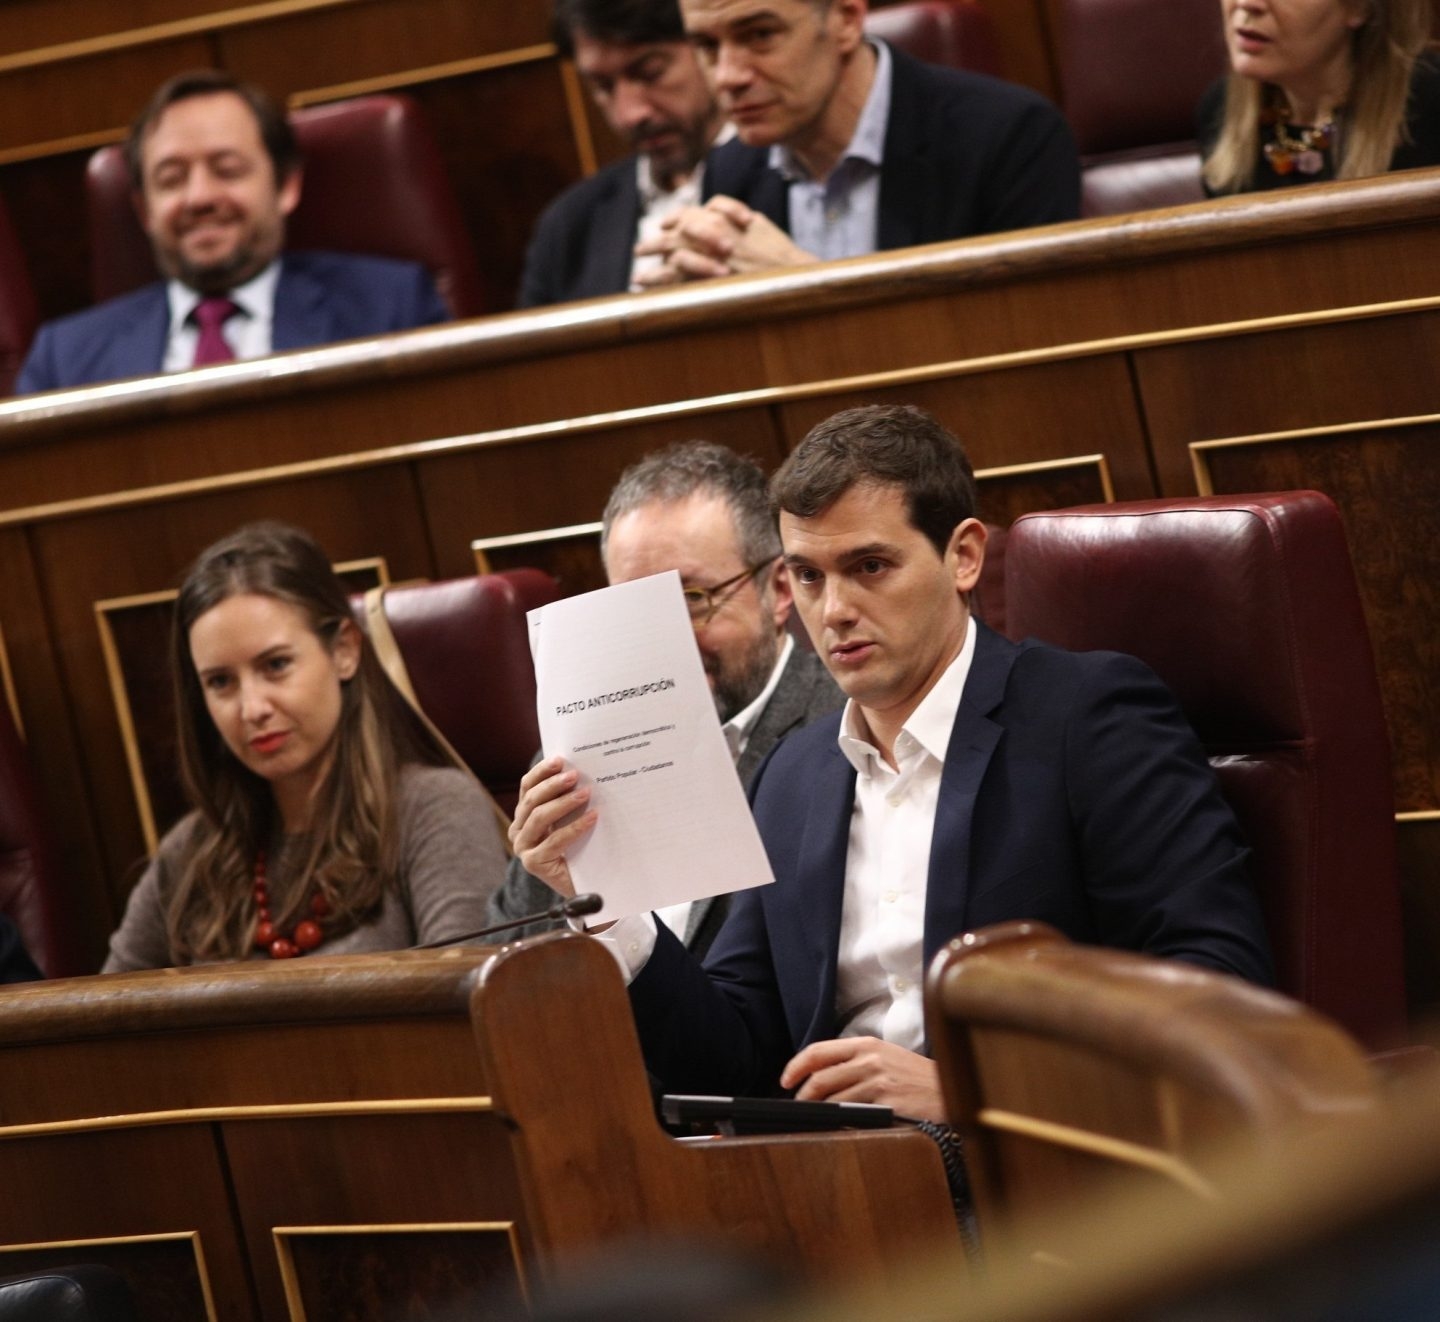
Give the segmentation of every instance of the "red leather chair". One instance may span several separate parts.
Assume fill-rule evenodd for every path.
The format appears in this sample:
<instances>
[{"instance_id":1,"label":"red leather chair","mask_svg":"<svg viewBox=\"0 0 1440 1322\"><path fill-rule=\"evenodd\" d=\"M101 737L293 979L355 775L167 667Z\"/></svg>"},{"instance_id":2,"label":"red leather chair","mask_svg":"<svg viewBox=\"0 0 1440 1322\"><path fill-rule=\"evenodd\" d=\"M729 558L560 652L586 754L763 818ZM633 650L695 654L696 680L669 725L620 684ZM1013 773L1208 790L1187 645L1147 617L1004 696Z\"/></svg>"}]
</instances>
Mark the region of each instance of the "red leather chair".
<instances>
[{"instance_id":1,"label":"red leather chair","mask_svg":"<svg viewBox=\"0 0 1440 1322\"><path fill-rule=\"evenodd\" d=\"M874 10L867 15L865 29L868 35L880 38L920 60L935 64L999 76L1003 73L999 51L988 14L976 0L919 0Z\"/></svg>"},{"instance_id":2,"label":"red leather chair","mask_svg":"<svg viewBox=\"0 0 1440 1322\"><path fill-rule=\"evenodd\" d=\"M38 311L27 267L15 233L4 208L0 205L0 396L9 395L37 326Z\"/></svg>"},{"instance_id":3,"label":"red leather chair","mask_svg":"<svg viewBox=\"0 0 1440 1322\"><path fill-rule=\"evenodd\" d=\"M1082 215L1107 215L1201 200L1200 158L1194 135L1194 109L1205 88L1227 68L1220 14L1213 0L1059 0L1055 6L1062 107L1074 131L1082 159Z\"/></svg>"},{"instance_id":4,"label":"red leather chair","mask_svg":"<svg viewBox=\"0 0 1440 1322\"><path fill-rule=\"evenodd\" d=\"M1006 547L1006 612L1011 637L1033 636L1074 650L1111 649L1139 656L1170 686L1204 745L1254 852L1254 868L1277 961L1279 989L1331 1017L1374 1048L1404 1040L1406 1011L1390 753L1374 660L1339 513L1327 496L1303 492L1122 503L1024 515L1012 525Z\"/></svg>"},{"instance_id":5,"label":"red leather chair","mask_svg":"<svg viewBox=\"0 0 1440 1322\"><path fill-rule=\"evenodd\" d=\"M475 316L489 310L470 241L440 153L420 106L406 95L387 94L295 110L291 117L305 162L303 197L287 225L287 246L297 249L322 249L378 255L420 262L433 273L440 291L457 318ZM130 180L121 148L116 144L94 153L87 169L86 188L92 264L92 291L97 302L157 279L150 247L133 209Z\"/></svg>"},{"instance_id":6,"label":"red leather chair","mask_svg":"<svg viewBox=\"0 0 1440 1322\"><path fill-rule=\"evenodd\" d=\"M42 816L25 748L12 722L8 705L0 700L0 910L13 921L30 956L50 978L92 973L65 922L66 900L48 826Z\"/></svg>"},{"instance_id":7,"label":"red leather chair","mask_svg":"<svg viewBox=\"0 0 1440 1322\"><path fill-rule=\"evenodd\" d=\"M389 589L384 597L386 614L421 707L506 811L513 811L520 781L541 745L535 707L536 689L529 647L526 611L558 599L560 585L549 575L534 569L518 569L490 575Z\"/></svg>"}]
</instances>

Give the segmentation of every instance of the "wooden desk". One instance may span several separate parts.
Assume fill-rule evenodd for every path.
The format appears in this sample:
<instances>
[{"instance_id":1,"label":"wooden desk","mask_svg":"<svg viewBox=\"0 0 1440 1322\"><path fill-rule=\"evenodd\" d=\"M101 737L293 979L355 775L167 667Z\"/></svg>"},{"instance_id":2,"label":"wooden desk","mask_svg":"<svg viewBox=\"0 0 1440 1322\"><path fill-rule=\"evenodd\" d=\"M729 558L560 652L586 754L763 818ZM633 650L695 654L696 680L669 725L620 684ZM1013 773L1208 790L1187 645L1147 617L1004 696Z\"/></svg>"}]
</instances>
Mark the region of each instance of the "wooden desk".
<instances>
[{"instance_id":1,"label":"wooden desk","mask_svg":"<svg viewBox=\"0 0 1440 1322\"><path fill-rule=\"evenodd\" d=\"M575 1258L622 1239L698 1240L768 1255L813 1280L899 1280L923 1253L946 1253L965 1271L938 1148L913 1129L679 1143L656 1124L626 996L611 957L594 941L565 932L508 947L246 964L29 985L0 994L0 1272L82 1258L106 1262L130 1277L144 1315L172 1319L394 1318L407 1295L472 1315Z\"/></svg>"},{"instance_id":2,"label":"wooden desk","mask_svg":"<svg viewBox=\"0 0 1440 1322\"><path fill-rule=\"evenodd\" d=\"M1414 876L1440 876L1440 631L1425 626L1440 616L1440 380L1426 368L1440 350L1440 172L1415 173L885 254L785 273L492 318L196 372L0 404L0 619L47 803L67 828L67 863L94 950L116 917L142 847L93 615L94 602L169 587L203 544L250 517L281 517L311 528L337 560L384 557L393 578L469 574L472 540L592 521L622 466L664 442L703 434L775 463L808 427L837 408L863 401L914 401L934 410L960 433L982 473L983 514L1002 523L1022 510L1119 497L1318 486L1336 498L1348 521L1394 737L1396 786Z\"/></svg>"}]
</instances>

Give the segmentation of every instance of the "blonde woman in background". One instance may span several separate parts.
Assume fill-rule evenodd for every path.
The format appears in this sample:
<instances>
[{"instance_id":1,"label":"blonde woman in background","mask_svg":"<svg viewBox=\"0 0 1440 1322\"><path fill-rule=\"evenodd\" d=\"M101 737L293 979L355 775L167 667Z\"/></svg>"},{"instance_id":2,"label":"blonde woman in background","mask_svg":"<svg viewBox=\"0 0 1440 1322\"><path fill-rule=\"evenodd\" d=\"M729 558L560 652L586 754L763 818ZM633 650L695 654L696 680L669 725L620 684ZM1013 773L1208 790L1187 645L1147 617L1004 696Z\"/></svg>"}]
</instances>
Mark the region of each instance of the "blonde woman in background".
<instances>
[{"instance_id":1,"label":"blonde woman in background","mask_svg":"<svg viewBox=\"0 0 1440 1322\"><path fill-rule=\"evenodd\" d=\"M1207 191L1213 195L1264 190L1440 164L1440 60L1427 47L1432 20L1432 0L1220 0L1232 73L1208 89L1197 114Z\"/></svg>"}]
</instances>

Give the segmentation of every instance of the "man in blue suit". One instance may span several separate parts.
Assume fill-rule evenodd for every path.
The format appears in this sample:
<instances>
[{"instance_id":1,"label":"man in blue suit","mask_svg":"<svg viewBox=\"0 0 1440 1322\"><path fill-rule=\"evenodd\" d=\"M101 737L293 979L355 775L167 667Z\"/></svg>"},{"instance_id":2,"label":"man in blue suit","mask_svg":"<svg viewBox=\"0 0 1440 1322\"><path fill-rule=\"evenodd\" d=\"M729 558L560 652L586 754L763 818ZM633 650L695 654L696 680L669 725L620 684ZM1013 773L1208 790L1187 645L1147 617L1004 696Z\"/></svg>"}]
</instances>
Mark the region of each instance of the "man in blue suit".
<instances>
[{"instance_id":1,"label":"man in blue suit","mask_svg":"<svg viewBox=\"0 0 1440 1322\"><path fill-rule=\"evenodd\" d=\"M178 76L161 86L133 127L125 149L139 214L164 280L41 327L17 381L18 393L70 387L240 359L439 322L448 316L428 273L413 263L330 253L282 253L286 220L300 200L303 173L294 134L283 113L262 92L220 71L204 70Z\"/></svg>"},{"instance_id":2,"label":"man in blue suit","mask_svg":"<svg viewBox=\"0 0 1440 1322\"><path fill-rule=\"evenodd\" d=\"M752 804L776 883L740 892L702 968L646 917L625 918L605 935L631 977L631 1002L650 1069L673 1091L749 1093L793 1088L801 1098L879 1102L915 1118L944 1120L938 1077L927 1052L920 998L924 969L940 945L963 931L1009 919L1042 919L1079 941L1182 959L1263 983L1272 979L1268 943L1238 829L1196 739L1167 690L1142 662L1114 653L1073 654L1030 641L1016 645L987 630L967 609L984 557L985 527L975 519L972 470L954 436L918 408L865 406L821 422L788 458L771 484L797 608L820 656L849 700L843 712L807 727L778 746L752 784ZM551 760L526 777L511 836L527 867L563 891L569 884L563 854L597 820L587 800L569 770Z\"/></svg>"}]
</instances>

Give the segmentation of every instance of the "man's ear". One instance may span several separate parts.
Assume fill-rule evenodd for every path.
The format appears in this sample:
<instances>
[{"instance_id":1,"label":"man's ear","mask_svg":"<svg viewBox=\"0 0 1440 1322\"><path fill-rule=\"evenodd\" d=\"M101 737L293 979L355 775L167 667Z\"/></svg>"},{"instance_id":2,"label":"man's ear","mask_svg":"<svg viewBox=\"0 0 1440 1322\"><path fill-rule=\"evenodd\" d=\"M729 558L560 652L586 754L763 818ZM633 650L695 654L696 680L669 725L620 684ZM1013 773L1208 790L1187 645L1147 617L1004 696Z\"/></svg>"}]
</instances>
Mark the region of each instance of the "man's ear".
<instances>
[{"instance_id":1,"label":"man's ear","mask_svg":"<svg viewBox=\"0 0 1440 1322\"><path fill-rule=\"evenodd\" d=\"M339 679L343 682L353 678L358 670L363 643L361 632L354 621L348 618L341 621L331 649L331 655Z\"/></svg>"},{"instance_id":2,"label":"man's ear","mask_svg":"<svg viewBox=\"0 0 1440 1322\"><path fill-rule=\"evenodd\" d=\"M782 558L773 564L767 572L767 584L770 594L770 607L772 619L777 632L786 627L794 604L793 589L787 568Z\"/></svg>"},{"instance_id":3,"label":"man's ear","mask_svg":"<svg viewBox=\"0 0 1440 1322\"><path fill-rule=\"evenodd\" d=\"M281 183L277 191L278 207L282 215L287 217L292 214L300 200L303 183L303 168L297 164L289 173Z\"/></svg>"},{"instance_id":4,"label":"man's ear","mask_svg":"<svg viewBox=\"0 0 1440 1322\"><path fill-rule=\"evenodd\" d=\"M850 54L862 44L864 33L864 23L868 10L868 0L833 0L827 20L831 25L838 47L843 54Z\"/></svg>"},{"instance_id":5,"label":"man's ear","mask_svg":"<svg viewBox=\"0 0 1440 1322\"><path fill-rule=\"evenodd\" d=\"M135 188L130 191L130 199L137 219L142 229L148 236L151 231L148 206L143 188Z\"/></svg>"},{"instance_id":6,"label":"man's ear","mask_svg":"<svg viewBox=\"0 0 1440 1322\"><path fill-rule=\"evenodd\" d=\"M986 526L977 518L969 518L956 525L947 548L947 559L952 561L957 591L967 596L975 587L982 571L988 534Z\"/></svg>"}]
</instances>

